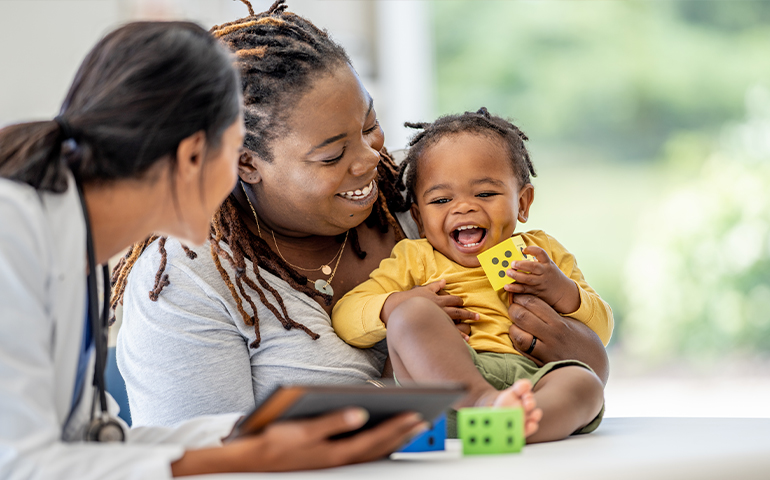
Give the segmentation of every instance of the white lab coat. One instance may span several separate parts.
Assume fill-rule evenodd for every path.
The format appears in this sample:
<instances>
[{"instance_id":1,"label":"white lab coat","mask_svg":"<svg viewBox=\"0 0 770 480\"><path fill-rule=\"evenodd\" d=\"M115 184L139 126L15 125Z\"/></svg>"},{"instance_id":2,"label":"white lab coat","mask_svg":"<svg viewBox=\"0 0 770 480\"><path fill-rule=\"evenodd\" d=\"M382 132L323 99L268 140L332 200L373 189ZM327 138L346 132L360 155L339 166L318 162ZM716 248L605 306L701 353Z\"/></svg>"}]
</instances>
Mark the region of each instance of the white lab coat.
<instances>
[{"instance_id":1,"label":"white lab coat","mask_svg":"<svg viewBox=\"0 0 770 480\"><path fill-rule=\"evenodd\" d=\"M231 429L237 414L193 420L173 429L145 427L129 430L126 444L99 444L80 441L88 421L93 395L92 379L93 357L79 406L70 412L79 352L85 323L86 277L86 238L84 221L74 181L70 176L69 188L63 195L37 191L28 186L0 178L0 479L142 479L170 477L170 463L181 457L185 449L216 445ZM110 398L111 410L118 408Z\"/></svg>"}]
</instances>

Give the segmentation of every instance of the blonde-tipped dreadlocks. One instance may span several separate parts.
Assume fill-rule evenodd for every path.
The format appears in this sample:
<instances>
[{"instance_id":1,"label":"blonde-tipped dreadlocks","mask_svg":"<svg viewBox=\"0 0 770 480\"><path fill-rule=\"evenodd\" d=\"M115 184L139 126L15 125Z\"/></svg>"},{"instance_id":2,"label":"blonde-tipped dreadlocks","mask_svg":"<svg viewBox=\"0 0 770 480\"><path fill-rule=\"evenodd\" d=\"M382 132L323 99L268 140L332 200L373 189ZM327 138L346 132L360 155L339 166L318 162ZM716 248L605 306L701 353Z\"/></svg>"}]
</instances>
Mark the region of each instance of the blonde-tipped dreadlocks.
<instances>
[{"instance_id":1,"label":"blonde-tipped dreadlocks","mask_svg":"<svg viewBox=\"0 0 770 480\"><path fill-rule=\"evenodd\" d=\"M277 0L266 12L255 15L248 0L241 0L249 9L249 17L213 27L210 32L234 52L242 79L245 121L247 132L244 145L262 161L273 162L270 142L283 132L286 112L295 106L297 100L312 86L312 82L333 67L350 62L344 50L323 31L304 18L286 11L285 0ZM234 299L245 325L254 325L256 339L250 346L257 349L261 339L257 309L249 291L256 292L262 304L270 310L286 329L299 328L315 340L318 334L290 318L281 296L260 274L259 267L283 279L296 290L312 297L319 297L331 305L332 297L320 293L308 285L308 279L296 271L272 251L264 240L249 231L232 194L223 204L213 218L209 240L212 260ZM370 228L377 227L383 234L393 227L398 241L404 237L403 231L391 212L405 212L409 207L397 185L399 177L398 167L384 150L377 168L379 197L365 223ZM114 309L122 301L129 272L143 251L157 239L162 261L150 297L153 301L169 282L168 275L164 273L167 257L164 238L152 237L133 246L113 272L114 295L111 303ZM348 234L353 250L362 260L367 254L361 248L356 229L352 228ZM246 275L246 258L251 260L256 283ZM222 258L237 272L232 280L222 265ZM275 305L265 295L266 290L277 300ZM254 315L249 315L244 307L245 300ZM193 252L183 246L191 259ZM344 233L337 238L342 243Z\"/></svg>"}]
</instances>

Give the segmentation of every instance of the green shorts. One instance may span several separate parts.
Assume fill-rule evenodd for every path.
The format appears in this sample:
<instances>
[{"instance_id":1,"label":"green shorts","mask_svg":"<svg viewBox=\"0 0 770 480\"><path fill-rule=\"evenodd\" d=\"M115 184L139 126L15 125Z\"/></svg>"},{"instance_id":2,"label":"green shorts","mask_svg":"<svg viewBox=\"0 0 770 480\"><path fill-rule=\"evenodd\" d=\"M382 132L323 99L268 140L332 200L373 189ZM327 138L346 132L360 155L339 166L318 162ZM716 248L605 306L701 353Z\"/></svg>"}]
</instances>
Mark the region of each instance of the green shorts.
<instances>
[{"instance_id":1,"label":"green shorts","mask_svg":"<svg viewBox=\"0 0 770 480\"><path fill-rule=\"evenodd\" d=\"M517 381L525 378L530 380L534 387L546 374L559 368L570 366L578 366L593 371L589 366L582 362L575 360L566 360L551 362L539 367L531 360L521 355L486 352L477 352L468 346L472 358L477 368L487 381L499 391L507 388ZM604 404L598 415L587 425L572 434L585 434L596 430L601 422L604 414ZM456 437L456 411L452 410L447 414L447 423L448 435L451 439Z\"/></svg>"}]
</instances>

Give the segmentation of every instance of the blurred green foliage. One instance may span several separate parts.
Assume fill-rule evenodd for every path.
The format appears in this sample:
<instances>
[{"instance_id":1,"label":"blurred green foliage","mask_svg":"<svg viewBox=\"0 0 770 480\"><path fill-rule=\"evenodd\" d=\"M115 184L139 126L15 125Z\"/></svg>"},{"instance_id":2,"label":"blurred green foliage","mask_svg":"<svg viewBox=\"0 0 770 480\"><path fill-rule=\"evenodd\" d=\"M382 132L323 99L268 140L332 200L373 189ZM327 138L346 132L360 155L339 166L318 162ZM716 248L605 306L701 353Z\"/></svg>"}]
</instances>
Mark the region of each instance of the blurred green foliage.
<instances>
[{"instance_id":1,"label":"blurred green foliage","mask_svg":"<svg viewBox=\"0 0 770 480\"><path fill-rule=\"evenodd\" d=\"M770 350L770 203L770 91L757 87L748 94L751 107L744 122L724 129L719 146L703 163L699 172L660 200L642 215L635 243L628 258L624 282L628 304L625 332L630 340L625 347L630 353L660 361L679 355L694 359L722 357L728 352L758 352ZM655 224L654 229L644 227Z\"/></svg>"},{"instance_id":2,"label":"blurred green foliage","mask_svg":"<svg viewBox=\"0 0 770 480\"><path fill-rule=\"evenodd\" d=\"M594 158L614 161L653 160L672 133L681 130L716 134L726 120L742 116L744 91L756 82L770 79L770 2L764 1L564 1L441 1L432 2L437 64L438 110L443 113L478 109L481 105L516 120L536 145L568 152L570 144L583 144Z\"/></svg>"},{"instance_id":3,"label":"blurred green foliage","mask_svg":"<svg viewBox=\"0 0 770 480\"><path fill-rule=\"evenodd\" d=\"M538 174L536 199L528 228L544 228L575 253L589 282L612 304L617 328L611 344L640 357L660 360L678 355L691 358L741 351L770 353L770 155L757 154L761 140L746 140L753 135L770 139L770 128L756 133L770 115L764 115L762 96L770 82L770 1L693 0L665 1L470 1L444 0L431 3L436 55L437 109L439 114L476 110L482 105L513 120L530 136L530 147Z\"/></svg>"}]
</instances>

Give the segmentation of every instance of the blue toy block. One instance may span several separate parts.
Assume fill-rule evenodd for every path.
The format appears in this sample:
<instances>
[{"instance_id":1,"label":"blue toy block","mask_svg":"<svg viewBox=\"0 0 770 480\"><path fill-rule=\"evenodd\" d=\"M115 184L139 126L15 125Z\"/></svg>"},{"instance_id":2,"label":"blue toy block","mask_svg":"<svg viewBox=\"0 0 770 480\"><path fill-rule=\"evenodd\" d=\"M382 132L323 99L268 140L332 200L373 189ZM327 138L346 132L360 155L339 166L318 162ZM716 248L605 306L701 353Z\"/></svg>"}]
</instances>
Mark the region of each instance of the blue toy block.
<instances>
[{"instance_id":1,"label":"blue toy block","mask_svg":"<svg viewBox=\"0 0 770 480\"><path fill-rule=\"evenodd\" d=\"M509 408L476 407L459 409L457 417L458 438L462 440L464 455L502 453L512 453L521 451L525 443L523 410L519 407Z\"/></svg>"},{"instance_id":2,"label":"blue toy block","mask_svg":"<svg viewBox=\"0 0 770 480\"><path fill-rule=\"evenodd\" d=\"M404 447L398 452L418 452L441 451L445 449L445 442L447 433L446 426L446 415L442 415L434 421L431 429L420 434Z\"/></svg>"}]
</instances>

